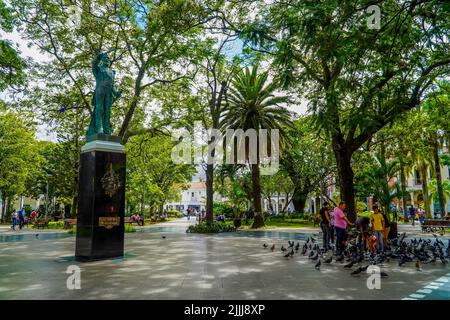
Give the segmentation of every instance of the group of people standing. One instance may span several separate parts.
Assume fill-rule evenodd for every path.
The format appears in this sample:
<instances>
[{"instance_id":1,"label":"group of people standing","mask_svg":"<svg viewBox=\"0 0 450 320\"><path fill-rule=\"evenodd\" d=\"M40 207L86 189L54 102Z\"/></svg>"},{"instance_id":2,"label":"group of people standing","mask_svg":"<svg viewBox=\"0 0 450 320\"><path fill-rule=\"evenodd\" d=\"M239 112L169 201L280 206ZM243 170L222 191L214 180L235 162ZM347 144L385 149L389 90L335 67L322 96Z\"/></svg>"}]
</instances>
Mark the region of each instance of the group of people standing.
<instances>
[{"instance_id":1,"label":"group of people standing","mask_svg":"<svg viewBox=\"0 0 450 320\"><path fill-rule=\"evenodd\" d=\"M28 217L24 208L23 208L19 210L18 211L14 210L11 217L11 221L12 223L11 228L12 230L16 230L16 226L18 226L21 231L25 225L28 225L29 221L34 222L42 217L42 215L39 211L35 210L32 210Z\"/></svg>"},{"instance_id":2,"label":"group of people standing","mask_svg":"<svg viewBox=\"0 0 450 320\"><path fill-rule=\"evenodd\" d=\"M336 255L341 255L345 247L348 236L347 230L350 227L356 226L359 235L357 241L361 250L369 251L373 253L383 254L387 244L387 240L390 230L390 222L388 216L380 211L377 205L373 205L373 213L371 217L363 216L359 217L354 223L348 220L346 212L347 206L345 202L341 201L338 206L331 210L328 202L325 202L319 212L318 217L323 235L323 245L325 250L332 249L331 243L335 242ZM369 231L370 226L372 226L372 232Z\"/></svg>"},{"instance_id":3,"label":"group of people standing","mask_svg":"<svg viewBox=\"0 0 450 320\"><path fill-rule=\"evenodd\" d=\"M342 250L344 249L345 242L347 239L347 228L349 225L351 226L355 225L349 221L345 213L346 209L346 202L341 201L338 206L331 210L328 202L324 203L322 208L320 209L318 218L320 222L320 226L322 230L323 236L323 245L325 250L332 249L331 244L336 239L336 254L338 255L342 254Z\"/></svg>"}]
</instances>

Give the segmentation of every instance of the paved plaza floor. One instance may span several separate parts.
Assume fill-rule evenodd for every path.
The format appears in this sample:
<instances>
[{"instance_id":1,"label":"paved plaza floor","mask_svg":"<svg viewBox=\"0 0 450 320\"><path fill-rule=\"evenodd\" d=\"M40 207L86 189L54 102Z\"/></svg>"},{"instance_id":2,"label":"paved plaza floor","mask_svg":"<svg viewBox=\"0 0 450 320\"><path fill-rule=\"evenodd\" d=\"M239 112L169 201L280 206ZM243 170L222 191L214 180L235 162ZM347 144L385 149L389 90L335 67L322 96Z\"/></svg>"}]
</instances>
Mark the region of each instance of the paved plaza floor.
<instances>
[{"instance_id":1,"label":"paved plaza floor","mask_svg":"<svg viewBox=\"0 0 450 320\"><path fill-rule=\"evenodd\" d=\"M439 263L423 265L423 271L417 272L412 262L400 268L395 259L381 267L390 276L381 279L381 290L367 288L367 273L355 277L338 262L322 266L320 271L314 270L314 263L298 253L291 258L284 258L280 250L281 245L287 246L287 239L304 241L311 234L317 235L317 229L282 232L244 232L208 235L185 233L186 228L193 220L180 219L160 225L153 225L125 235L125 258L86 263L74 262L75 237L60 233L33 231L24 231L15 235L23 238L12 240L10 231L0 233L0 299L450 299L450 266ZM68 275L66 271L71 264L81 268L81 290L69 290L66 285ZM263 248L263 243L276 245L275 252Z\"/></svg>"}]
</instances>

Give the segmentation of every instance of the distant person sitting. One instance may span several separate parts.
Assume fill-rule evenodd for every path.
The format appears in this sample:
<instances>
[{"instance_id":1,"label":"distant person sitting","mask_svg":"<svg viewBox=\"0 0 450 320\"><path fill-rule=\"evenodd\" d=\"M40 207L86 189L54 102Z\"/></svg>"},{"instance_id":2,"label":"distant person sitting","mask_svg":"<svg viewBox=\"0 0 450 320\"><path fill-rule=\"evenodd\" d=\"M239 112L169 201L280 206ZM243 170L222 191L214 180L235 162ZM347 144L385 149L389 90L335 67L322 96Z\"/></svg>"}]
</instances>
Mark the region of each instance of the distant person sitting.
<instances>
[{"instance_id":1,"label":"distant person sitting","mask_svg":"<svg viewBox=\"0 0 450 320\"><path fill-rule=\"evenodd\" d=\"M140 215L135 213L135 215L134 213L131 217L131 220L137 223L138 225L143 226L144 224L143 220L141 219Z\"/></svg>"},{"instance_id":2,"label":"distant person sitting","mask_svg":"<svg viewBox=\"0 0 450 320\"><path fill-rule=\"evenodd\" d=\"M225 222L225 217L222 213L222 215L217 216L216 221L219 222Z\"/></svg>"}]
</instances>

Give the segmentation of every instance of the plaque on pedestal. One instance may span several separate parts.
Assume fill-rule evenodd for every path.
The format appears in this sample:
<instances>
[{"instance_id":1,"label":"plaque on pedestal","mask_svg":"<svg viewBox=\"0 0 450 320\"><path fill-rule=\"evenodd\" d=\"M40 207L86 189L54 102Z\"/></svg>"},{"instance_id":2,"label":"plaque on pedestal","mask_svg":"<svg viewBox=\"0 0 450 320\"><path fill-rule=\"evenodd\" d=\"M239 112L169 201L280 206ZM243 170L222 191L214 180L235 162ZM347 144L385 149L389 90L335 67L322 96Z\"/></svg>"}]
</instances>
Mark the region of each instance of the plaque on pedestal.
<instances>
[{"instance_id":1,"label":"plaque on pedestal","mask_svg":"<svg viewBox=\"0 0 450 320\"><path fill-rule=\"evenodd\" d=\"M96 135L94 140L90 139L88 143L82 147L80 166L80 181L77 226L76 247L76 261L90 261L118 257L122 257L124 252L124 225L126 158L123 145L119 143L117 137L110 136Z\"/></svg>"}]
</instances>

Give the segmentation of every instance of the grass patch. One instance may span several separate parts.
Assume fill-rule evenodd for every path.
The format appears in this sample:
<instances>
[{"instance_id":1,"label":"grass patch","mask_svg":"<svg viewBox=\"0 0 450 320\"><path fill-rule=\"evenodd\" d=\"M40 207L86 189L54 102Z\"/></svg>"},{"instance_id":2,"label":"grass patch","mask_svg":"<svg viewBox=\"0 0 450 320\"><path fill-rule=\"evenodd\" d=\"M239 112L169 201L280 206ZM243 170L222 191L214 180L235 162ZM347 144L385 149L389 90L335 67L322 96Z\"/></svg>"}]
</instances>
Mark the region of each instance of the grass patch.
<instances>
[{"instance_id":1,"label":"grass patch","mask_svg":"<svg viewBox=\"0 0 450 320\"><path fill-rule=\"evenodd\" d=\"M134 226L130 224L125 224L125 233L131 233L136 232L136 230Z\"/></svg>"},{"instance_id":2,"label":"grass patch","mask_svg":"<svg viewBox=\"0 0 450 320\"><path fill-rule=\"evenodd\" d=\"M259 229L270 228L299 228L314 227L314 223L308 220L295 218L291 219L270 219L270 218L265 220L265 227ZM253 223L253 219L249 219L247 224L245 224L245 220L242 220L242 226L238 229L246 230L250 230ZM225 223L232 225L234 221L230 220ZM316 223L316 227L320 227L317 225Z\"/></svg>"}]
</instances>

